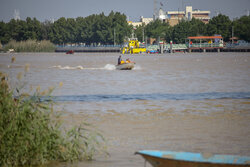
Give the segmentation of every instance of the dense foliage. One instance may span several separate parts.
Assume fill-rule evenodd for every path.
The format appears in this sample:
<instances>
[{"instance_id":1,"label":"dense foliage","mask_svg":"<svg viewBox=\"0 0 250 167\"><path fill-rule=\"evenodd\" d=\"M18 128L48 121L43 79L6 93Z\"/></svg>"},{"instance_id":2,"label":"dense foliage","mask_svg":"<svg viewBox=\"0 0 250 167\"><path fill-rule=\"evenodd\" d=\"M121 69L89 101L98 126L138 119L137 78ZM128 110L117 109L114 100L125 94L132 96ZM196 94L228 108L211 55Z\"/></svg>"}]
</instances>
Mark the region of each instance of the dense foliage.
<instances>
[{"instance_id":1,"label":"dense foliage","mask_svg":"<svg viewBox=\"0 0 250 167\"><path fill-rule=\"evenodd\" d=\"M118 12L112 12L107 17L103 13L96 15L91 15L87 17L67 18L61 17L53 23L48 21L40 22L34 18L32 19L28 17L26 20L16 20L12 19L8 23L0 22L0 43L5 44L12 40L21 41L30 39L37 40L49 40L55 44L75 43L96 44L98 43L103 44L122 44L126 37L130 37L133 30L131 26L128 25L125 15ZM146 25L138 26L134 31L135 35L141 42L143 39L143 32L145 40L147 38L165 39L167 42L172 41L176 43L184 43L187 36L210 35L219 34L223 36L225 42L229 41L232 35L232 28L234 31L234 35L246 41L250 41L250 16L243 16L232 21L225 15L220 14L211 19L208 24L205 24L199 20L193 19L190 21L182 20L176 25L172 27L167 23L156 20Z\"/></svg>"},{"instance_id":2,"label":"dense foliage","mask_svg":"<svg viewBox=\"0 0 250 167\"><path fill-rule=\"evenodd\" d=\"M232 34L232 21L228 18L230 17L220 14L218 16L214 17L210 20L208 25L207 26L207 30L206 34L208 35L221 34L225 41L228 41Z\"/></svg>"},{"instance_id":3,"label":"dense foliage","mask_svg":"<svg viewBox=\"0 0 250 167\"><path fill-rule=\"evenodd\" d=\"M241 17L242 18L236 20L233 22L234 32L235 36L239 37L239 39L242 39L247 41L250 42L250 16L245 16Z\"/></svg>"},{"instance_id":4,"label":"dense foliage","mask_svg":"<svg viewBox=\"0 0 250 167\"><path fill-rule=\"evenodd\" d=\"M179 22L180 23L175 26L174 26L172 34L172 40L177 43L185 43L185 39L189 36L191 36L206 35L203 33L206 33L206 29L205 26L206 26L202 21L195 19L190 20L192 21L185 21L183 20Z\"/></svg>"},{"instance_id":5,"label":"dense foliage","mask_svg":"<svg viewBox=\"0 0 250 167\"><path fill-rule=\"evenodd\" d=\"M81 17L73 18L67 18L62 17L53 23L48 21L41 23L35 18L32 19L28 17L26 21L22 20L17 20L11 19L8 23L0 22L0 40L2 44L6 44L12 40L21 41L30 39L39 40L49 40L55 44L72 43L84 43L89 44L93 43L110 44L114 44L114 38L115 40L115 44L119 44L123 43L125 36L130 36L131 32L131 27L127 23L125 15L118 12L111 12L107 17L102 13L98 15L91 15L85 18Z\"/></svg>"},{"instance_id":6,"label":"dense foliage","mask_svg":"<svg viewBox=\"0 0 250 167\"><path fill-rule=\"evenodd\" d=\"M53 161L71 161L85 159L92 159L94 154L98 151L102 149L103 137L95 130L89 130L89 125L85 123L76 126L69 130L64 130L63 124L62 124L59 112L53 111L53 101L49 100L49 95L53 89L53 87L41 93L39 89L32 95L22 92L23 83L21 84L14 89L10 88L9 79L7 75L0 72L0 149L0 166L28 166L44 164ZM21 79L21 72L18 76L19 82ZM47 97L47 100L42 102L41 99ZM15 61L13 57L11 61ZM28 68L26 65L26 72Z\"/></svg>"}]
</instances>

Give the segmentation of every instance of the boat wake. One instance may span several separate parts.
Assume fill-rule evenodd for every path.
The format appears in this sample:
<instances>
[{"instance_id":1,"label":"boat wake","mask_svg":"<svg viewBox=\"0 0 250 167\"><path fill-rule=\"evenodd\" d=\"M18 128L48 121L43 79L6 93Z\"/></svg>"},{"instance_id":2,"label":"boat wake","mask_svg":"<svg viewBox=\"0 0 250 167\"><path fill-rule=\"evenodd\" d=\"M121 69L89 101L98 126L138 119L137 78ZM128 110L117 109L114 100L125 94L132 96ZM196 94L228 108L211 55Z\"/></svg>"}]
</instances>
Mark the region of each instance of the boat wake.
<instances>
[{"instance_id":1,"label":"boat wake","mask_svg":"<svg viewBox=\"0 0 250 167\"><path fill-rule=\"evenodd\" d=\"M141 70L142 69L139 65L135 65L133 69L131 70Z\"/></svg>"},{"instance_id":2,"label":"boat wake","mask_svg":"<svg viewBox=\"0 0 250 167\"><path fill-rule=\"evenodd\" d=\"M76 69L80 70L85 69L81 66L77 66L73 67L69 66L64 66L64 67L60 65L56 66L49 67L51 68L56 68L64 70L78 70Z\"/></svg>"},{"instance_id":3,"label":"boat wake","mask_svg":"<svg viewBox=\"0 0 250 167\"><path fill-rule=\"evenodd\" d=\"M115 70L116 69L115 65L111 64L106 64L104 68L104 69L109 70Z\"/></svg>"},{"instance_id":4,"label":"boat wake","mask_svg":"<svg viewBox=\"0 0 250 167\"><path fill-rule=\"evenodd\" d=\"M111 64L107 64L103 67L99 68L85 68L82 66L63 66L59 65L50 67L48 68L57 68L63 70L114 70L116 69L115 65Z\"/></svg>"},{"instance_id":5,"label":"boat wake","mask_svg":"<svg viewBox=\"0 0 250 167\"><path fill-rule=\"evenodd\" d=\"M78 65L80 66L64 66L58 65L50 67L48 68L57 68L63 70L116 70L116 66L113 64L107 64L103 67L97 68L83 68L85 67ZM141 67L139 65L135 65L135 67L131 70L141 70Z\"/></svg>"}]
</instances>

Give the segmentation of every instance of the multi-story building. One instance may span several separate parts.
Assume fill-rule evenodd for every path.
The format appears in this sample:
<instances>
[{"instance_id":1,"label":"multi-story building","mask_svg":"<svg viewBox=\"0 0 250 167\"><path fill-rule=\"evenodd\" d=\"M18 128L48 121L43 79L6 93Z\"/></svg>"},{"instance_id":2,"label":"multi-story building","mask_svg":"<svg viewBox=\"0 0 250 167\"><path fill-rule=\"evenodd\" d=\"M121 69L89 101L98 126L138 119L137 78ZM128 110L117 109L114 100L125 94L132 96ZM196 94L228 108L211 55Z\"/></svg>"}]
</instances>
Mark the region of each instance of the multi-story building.
<instances>
[{"instance_id":1,"label":"multi-story building","mask_svg":"<svg viewBox=\"0 0 250 167\"><path fill-rule=\"evenodd\" d=\"M210 11L202 11L195 9L196 10L192 10L192 6L186 6L186 10L184 11L168 11L167 13L167 17L166 21L169 22L170 25L173 26L177 24L178 24L179 21L183 19L188 20L192 20L190 19L194 18L198 19L205 23L208 23L210 19L210 15L209 17Z\"/></svg>"}]
</instances>

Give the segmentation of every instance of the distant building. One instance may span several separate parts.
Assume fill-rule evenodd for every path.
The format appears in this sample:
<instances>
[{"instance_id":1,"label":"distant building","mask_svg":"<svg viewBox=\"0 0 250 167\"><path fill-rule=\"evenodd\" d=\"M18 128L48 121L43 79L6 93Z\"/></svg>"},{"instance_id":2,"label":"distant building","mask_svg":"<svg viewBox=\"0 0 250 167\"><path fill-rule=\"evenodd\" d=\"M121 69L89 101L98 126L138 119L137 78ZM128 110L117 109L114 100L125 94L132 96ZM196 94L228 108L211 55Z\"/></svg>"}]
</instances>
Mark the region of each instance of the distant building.
<instances>
[{"instance_id":1,"label":"distant building","mask_svg":"<svg viewBox=\"0 0 250 167\"><path fill-rule=\"evenodd\" d=\"M144 18L142 15L140 20L142 23L146 23L144 24L146 25L153 21L153 18Z\"/></svg>"},{"instance_id":2,"label":"distant building","mask_svg":"<svg viewBox=\"0 0 250 167\"><path fill-rule=\"evenodd\" d=\"M187 20L191 20L193 18L198 19L205 23L208 23L210 19L210 15L209 17L210 11L202 11L195 9L196 10L192 10L192 6L186 6L186 10L184 11L168 11L167 13L167 17L166 21L172 26L173 26L179 23L179 21L183 19Z\"/></svg>"},{"instance_id":3,"label":"distant building","mask_svg":"<svg viewBox=\"0 0 250 167\"><path fill-rule=\"evenodd\" d=\"M192 8L192 6L186 6L186 7L185 11L172 11L164 12L164 10L160 8L158 12L158 15L154 18L162 20L163 22L167 22L172 26L173 26L179 23L179 21L183 20L190 20L193 18L198 19L205 23L208 23L210 19L210 11L203 11L195 9L194 11ZM153 21L153 18L144 18L142 15L139 22L136 22L128 21L128 24L133 25L134 27L142 25L143 23L146 25Z\"/></svg>"},{"instance_id":4,"label":"distant building","mask_svg":"<svg viewBox=\"0 0 250 167\"><path fill-rule=\"evenodd\" d=\"M129 21L128 22L129 25L133 25L133 27L139 26L143 24L144 23L146 25L150 23L152 20L153 22L153 18L144 18L142 15L139 22L135 22Z\"/></svg>"},{"instance_id":5,"label":"distant building","mask_svg":"<svg viewBox=\"0 0 250 167\"><path fill-rule=\"evenodd\" d=\"M165 21L167 17L165 11L164 13L163 9L160 8L159 10L158 19L163 20L161 21Z\"/></svg>"}]
</instances>

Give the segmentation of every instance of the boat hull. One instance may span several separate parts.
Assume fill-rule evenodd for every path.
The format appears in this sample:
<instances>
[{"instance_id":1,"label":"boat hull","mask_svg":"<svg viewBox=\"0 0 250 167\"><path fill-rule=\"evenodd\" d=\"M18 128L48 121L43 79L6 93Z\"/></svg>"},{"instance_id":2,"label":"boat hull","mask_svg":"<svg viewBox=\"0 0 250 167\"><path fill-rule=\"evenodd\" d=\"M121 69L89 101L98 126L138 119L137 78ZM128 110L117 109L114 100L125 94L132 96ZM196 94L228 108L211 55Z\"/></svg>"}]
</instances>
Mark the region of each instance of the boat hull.
<instances>
[{"instance_id":1,"label":"boat hull","mask_svg":"<svg viewBox=\"0 0 250 167\"><path fill-rule=\"evenodd\" d=\"M237 156L231 155L214 155L210 154L206 155L207 154L194 153L182 152L160 151L145 151L147 150L143 151L136 152L136 154L139 154L154 167L244 167L242 166L250 167L250 157Z\"/></svg>"},{"instance_id":2,"label":"boat hull","mask_svg":"<svg viewBox=\"0 0 250 167\"><path fill-rule=\"evenodd\" d=\"M134 63L123 63L125 64L116 65L116 69L119 70L132 70L134 67Z\"/></svg>"}]
</instances>

